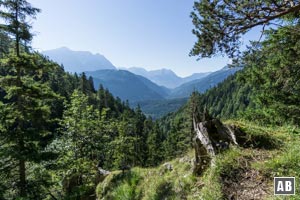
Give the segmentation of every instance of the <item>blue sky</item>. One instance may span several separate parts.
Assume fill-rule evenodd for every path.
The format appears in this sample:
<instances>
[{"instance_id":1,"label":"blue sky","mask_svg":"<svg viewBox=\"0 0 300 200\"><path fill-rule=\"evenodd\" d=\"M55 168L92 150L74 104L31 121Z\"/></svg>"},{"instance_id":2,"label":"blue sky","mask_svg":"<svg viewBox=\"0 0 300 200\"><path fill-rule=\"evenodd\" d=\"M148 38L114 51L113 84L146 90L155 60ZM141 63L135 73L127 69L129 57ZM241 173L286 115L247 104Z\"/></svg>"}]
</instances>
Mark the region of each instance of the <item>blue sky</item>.
<instances>
[{"instance_id":1,"label":"blue sky","mask_svg":"<svg viewBox=\"0 0 300 200\"><path fill-rule=\"evenodd\" d=\"M180 76L186 76L196 72L204 72L217 70L225 66L228 61L227 57L217 57L196 61L196 57L188 57L189 52L196 40L195 36L191 32L193 27L189 15L192 10L194 0L88 0L27 0L34 6L42 9L42 11L33 23L33 30L36 35L34 38L32 45L36 50L47 50L57 48L64 46L74 50L84 50L102 54L107 58L117 67L142 67L149 70L164 68L171 69ZM245 42L249 39L259 39L259 31L253 31L245 37Z\"/></svg>"}]
</instances>

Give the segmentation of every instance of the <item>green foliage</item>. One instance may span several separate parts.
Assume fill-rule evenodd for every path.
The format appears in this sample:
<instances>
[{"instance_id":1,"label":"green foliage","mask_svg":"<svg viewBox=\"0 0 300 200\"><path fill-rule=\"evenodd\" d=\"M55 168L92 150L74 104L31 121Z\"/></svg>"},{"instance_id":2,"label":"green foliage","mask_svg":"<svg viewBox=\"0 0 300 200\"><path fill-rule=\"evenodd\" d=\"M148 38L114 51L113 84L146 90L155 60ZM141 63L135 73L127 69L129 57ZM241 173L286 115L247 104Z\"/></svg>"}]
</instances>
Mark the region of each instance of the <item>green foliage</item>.
<instances>
[{"instance_id":1,"label":"green foliage","mask_svg":"<svg viewBox=\"0 0 300 200\"><path fill-rule=\"evenodd\" d=\"M152 129L148 135L146 146L148 147L147 156L147 165L150 166L154 166L161 162L165 156L163 153L164 151L162 144L162 142L164 139L161 131L157 122L154 125L152 122L151 126L154 126L150 129ZM151 121L150 122L151 124Z\"/></svg>"},{"instance_id":2,"label":"green foliage","mask_svg":"<svg viewBox=\"0 0 300 200\"><path fill-rule=\"evenodd\" d=\"M270 192L263 192L262 199L274 199L273 192L273 176L298 176L299 151L297 151L299 144L299 136L296 134L300 131L295 127L276 127L272 126L268 127L262 126L246 121L228 121L227 123L233 123L246 132L249 137L254 136L261 136L265 135L277 141L281 141L281 145L276 148L269 148L267 143L259 148L239 147L233 147L217 155L215 162L215 166L210 168L200 177L193 176L192 171L194 152L190 151L182 157L169 161L168 164L172 165L173 171L166 170L165 166L161 165L154 168L133 168L131 174L130 172L123 174L119 171L114 171L102 182L97 187L97 197L105 199L119 199L128 198L145 200L150 199L209 199L213 200L218 199L226 199L232 197L236 198L235 193L239 188L244 188L242 197L249 198L253 196L252 192L261 190ZM231 186L238 186L232 190ZM129 181L136 178L137 181ZM253 184L258 186L253 188ZM129 184L133 182L138 184ZM244 191L249 190L249 193Z\"/></svg>"},{"instance_id":3,"label":"green foliage","mask_svg":"<svg viewBox=\"0 0 300 200\"><path fill-rule=\"evenodd\" d=\"M194 3L194 10L191 14L192 21L195 27L192 33L198 38L190 54L194 56L200 56L200 58L206 57L210 57L219 53L228 55L230 58L237 59L240 54L239 47L241 43L240 38L241 36L253 28L261 25L265 26L270 24L272 20L282 21L283 17L289 16L290 20L296 23L298 23L300 6L298 1L254 1L250 2L246 0L234 1L208 0L199 0Z\"/></svg>"},{"instance_id":4,"label":"green foliage","mask_svg":"<svg viewBox=\"0 0 300 200\"><path fill-rule=\"evenodd\" d=\"M0 28L0 58L3 58L5 54L8 54L9 52L9 50L11 46L11 42L12 42L7 33L6 33L2 30Z\"/></svg>"},{"instance_id":5,"label":"green foliage","mask_svg":"<svg viewBox=\"0 0 300 200\"><path fill-rule=\"evenodd\" d=\"M268 123L261 127L235 121L247 134L242 142L244 148L252 148L256 152L269 154L278 153L276 157L268 161L261 169L267 174L271 171L276 175L289 176L299 176L298 164L300 160L298 153L299 139L297 135L300 118L299 101L300 97L299 70L300 40L299 25L292 23L276 30L270 30L262 43L255 43L243 56L243 70L203 94L193 93L188 103L176 112L154 121L143 114L139 106L135 109L131 109L128 102L122 102L120 98L116 98L101 85L96 92L93 80L84 73L74 75L64 72L63 67L36 53L30 52L28 44L32 37L26 17L34 18L39 10L30 6L25 0L0 1L1 10L0 14L7 24L1 25L0 34L1 41L0 58L0 194L0 199L82 199L94 196L96 185L104 178L99 176L99 168L110 170L121 169L125 172L112 172L97 188L98 197L102 196L108 199L198 199L200 194L203 199L220 199L224 196L222 192L222 178L236 176L234 172L244 166L244 161L255 155L246 149L233 148L217 157L216 167L207 171L203 177L193 177L191 155L186 156L193 137L192 117L203 119L202 113L206 108L213 117L224 118L244 118L261 123ZM195 55L209 56L217 52L234 53L240 35L243 31L233 33L223 37L218 32L213 39L206 31L218 31L218 27L209 25L220 24L227 27L232 22L224 21L215 21L220 15L230 16L239 11L254 12L253 5L268 5L263 2L251 3L245 7L244 1L238 4L235 11L226 8L223 2L216 1L195 3L195 11L201 11L202 19L193 14L195 27L201 32L194 32L200 39L194 50ZM156 168L141 169L136 166L158 166L163 161L180 155L185 157L170 161L173 170L168 170L162 165ZM283 130L275 131L267 125L290 125ZM246 26L251 22L247 19L234 27ZM186 100L174 100L174 107ZM201 190L197 189L201 179L204 184ZM160 109L168 104L162 103L154 109ZM10 13L14 11L20 15L16 17ZM10 53L14 42L15 53ZM205 31L203 24L209 26ZM215 13L210 11L216 6ZM288 4L279 4L283 7Z\"/></svg>"},{"instance_id":6,"label":"green foliage","mask_svg":"<svg viewBox=\"0 0 300 200\"><path fill-rule=\"evenodd\" d=\"M16 55L19 56L20 52L20 46L22 45L26 48L27 48L27 44L31 41L33 35L30 33L31 25L26 19L31 18L35 19L36 14L41 11L37 8L32 7L30 3L29 3L25 0L4 0L0 2L0 8L2 8L0 12L0 17L7 23L5 24L1 24L0 28L6 32L15 39L15 47Z\"/></svg>"},{"instance_id":7,"label":"green foliage","mask_svg":"<svg viewBox=\"0 0 300 200\"><path fill-rule=\"evenodd\" d=\"M212 116L225 119L232 118L242 118L262 124L274 124L278 125L291 124L299 124L300 111L299 110L299 75L299 63L297 58L299 57L299 36L298 25L290 25L273 30L267 31L266 40L260 43L254 43L243 55L243 60L244 69L229 77L223 82L212 88L203 94L199 95L197 102L200 112L206 107Z\"/></svg>"},{"instance_id":8,"label":"green foliage","mask_svg":"<svg viewBox=\"0 0 300 200\"><path fill-rule=\"evenodd\" d=\"M76 90L72 93L70 105L67 105L67 108L64 113L61 125L63 127L65 134L63 135L63 139L66 144L66 148L63 152L70 152L70 161L74 161L78 158L86 157L91 158L95 155L94 150L98 149L96 145L101 145L101 136L100 132L101 128L100 113L96 110L90 105L88 105L88 97Z\"/></svg>"},{"instance_id":9,"label":"green foliage","mask_svg":"<svg viewBox=\"0 0 300 200\"><path fill-rule=\"evenodd\" d=\"M266 122L271 123L275 123L280 125L287 124L299 124L300 114L299 93L300 89L299 78L300 75L298 58L300 57L300 49L299 42L300 36L299 31L295 31L299 28L298 24L297 26L287 26L274 30L269 31L266 40L261 43L262 47L257 50L250 50L246 52L244 58L246 66L244 79L252 85L255 90L255 101L256 105L255 110L251 110L252 118L256 117L262 119Z\"/></svg>"},{"instance_id":10,"label":"green foliage","mask_svg":"<svg viewBox=\"0 0 300 200\"><path fill-rule=\"evenodd\" d=\"M51 104L55 99L60 98L50 88L48 84L43 82L42 78L47 72L49 65L42 60L38 55L22 54L19 56L12 54L1 60L1 66L7 69L8 75L0 77L1 88L5 91L4 101L0 105L1 114L0 121L2 129L0 137L2 142L1 147L1 156L9 162L7 169L11 175L7 180L13 180L18 176L21 178L16 182L21 195L27 196L26 193L34 190L29 190L30 186L30 181L27 176L26 172L30 172L31 164L53 159L56 155L52 152L46 151L45 147L50 143L53 137L53 126L55 122L51 115ZM16 189L11 184L10 189ZM17 171L16 163L20 163L17 166L19 167ZM29 174L28 176L35 176ZM15 73L17 70L19 73ZM34 191L37 193L40 191Z\"/></svg>"},{"instance_id":11,"label":"green foliage","mask_svg":"<svg viewBox=\"0 0 300 200\"><path fill-rule=\"evenodd\" d=\"M188 98L180 98L178 99L172 99L154 100L150 100L140 101L132 103L132 106L135 106L140 105L140 106L142 110L145 115L153 118L154 119L159 119L163 117L169 113L174 112L175 112L187 102Z\"/></svg>"},{"instance_id":12,"label":"green foliage","mask_svg":"<svg viewBox=\"0 0 300 200\"><path fill-rule=\"evenodd\" d=\"M114 161L113 165L114 163L115 168L120 169L128 165L130 166L134 165L137 161L136 161L138 152L137 152L135 146L136 148L137 138L133 135L134 133L133 126L124 121L118 124L118 130L119 134L110 144L110 148L112 152L112 158Z\"/></svg>"},{"instance_id":13,"label":"green foliage","mask_svg":"<svg viewBox=\"0 0 300 200\"><path fill-rule=\"evenodd\" d=\"M133 171L132 173L131 171L121 176L125 176L125 178L123 178L123 183L121 183L121 185L116 187L114 191L112 193L110 198L114 199L118 199L131 200L139 199L140 194L141 195L137 189L138 184L141 179L140 175Z\"/></svg>"},{"instance_id":14,"label":"green foliage","mask_svg":"<svg viewBox=\"0 0 300 200\"><path fill-rule=\"evenodd\" d=\"M300 167L299 165L300 161L300 157L299 150L300 140L299 136L292 136L290 142L284 147L283 152L280 153L275 156L270 160L266 162L263 166L260 166L267 176L274 177L299 177L300 175ZM300 198L299 192L299 188L297 186L297 180L296 183L296 195L291 197L290 199L295 199L295 200Z\"/></svg>"},{"instance_id":15,"label":"green foliage","mask_svg":"<svg viewBox=\"0 0 300 200\"><path fill-rule=\"evenodd\" d=\"M123 102L118 98L114 98L110 92L102 87L95 91L92 79L88 78L84 74L74 75L66 73L61 66L36 53L20 53L19 56L15 54L5 54L1 61L0 78L1 82L0 95L0 157L1 167L0 176L2 180L0 187L1 194L5 199L18 198L25 196L32 199L47 199L51 198L64 199L84 198L93 194L98 178L97 166L107 170L118 169L124 164L132 167L137 165L146 166L149 157L147 142L153 139L157 131L152 131L152 119L146 119L139 106L136 110L131 109L128 102ZM23 183L22 188L26 188L21 195L19 178L22 171ZM152 139L148 139L148 135L152 132ZM22 169L18 169L22 162Z\"/></svg>"},{"instance_id":16,"label":"green foliage","mask_svg":"<svg viewBox=\"0 0 300 200\"><path fill-rule=\"evenodd\" d=\"M173 169L172 171L168 171L163 165L158 166L155 168L132 168L131 171L123 173L120 171L114 171L106 177L104 181L99 183L97 187L97 197L103 199L141 199L145 200L156 199L186 199L191 193L191 189L194 185L197 180L197 178L193 176L191 170L192 166L191 163L187 162L180 161L180 159L176 159L169 162L172 165ZM194 153L190 152L181 159L189 160L193 158L193 154Z\"/></svg>"},{"instance_id":17,"label":"green foliage","mask_svg":"<svg viewBox=\"0 0 300 200\"><path fill-rule=\"evenodd\" d=\"M283 149L282 147L282 152L270 160L263 166L263 170L268 174L271 176L276 176L280 177L289 176L299 177L300 173L299 164L300 160L299 147L300 140L299 135L290 135L287 139L287 141Z\"/></svg>"}]
</instances>

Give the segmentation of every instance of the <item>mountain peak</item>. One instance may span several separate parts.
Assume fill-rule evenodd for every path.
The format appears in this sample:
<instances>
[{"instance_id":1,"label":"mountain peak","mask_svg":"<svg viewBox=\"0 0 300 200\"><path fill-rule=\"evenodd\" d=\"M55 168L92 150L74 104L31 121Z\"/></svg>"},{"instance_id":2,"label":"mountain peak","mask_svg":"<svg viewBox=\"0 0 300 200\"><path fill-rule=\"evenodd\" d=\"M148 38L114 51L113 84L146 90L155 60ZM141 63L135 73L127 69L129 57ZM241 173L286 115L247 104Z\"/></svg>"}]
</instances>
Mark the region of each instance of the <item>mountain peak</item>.
<instances>
[{"instance_id":1,"label":"mountain peak","mask_svg":"<svg viewBox=\"0 0 300 200\"><path fill-rule=\"evenodd\" d=\"M56 50L68 50L68 51L71 51L71 49L69 49L69 48L64 46L63 47L58 48ZM55 50L55 49L54 49Z\"/></svg>"},{"instance_id":2,"label":"mountain peak","mask_svg":"<svg viewBox=\"0 0 300 200\"><path fill-rule=\"evenodd\" d=\"M172 70L164 68L161 69L148 71L151 73L167 74L169 74L174 75L178 77L175 73L175 72L172 71Z\"/></svg>"},{"instance_id":3,"label":"mountain peak","mask_svg":"<svg viewBox=\"0 0 300 200\"><path fill-rule=\"evenodd\" d=\"M114 65L107 59L102 55L98 53L96 54L92 54L91 52L87 51L76 51L72 50L67 47L61 47L56 49L44 51L41 53L47 56L54 61L60 64L63 64L66 71L79 73L85 71L91 71L107 69L116 69Z\"/></svg>"}]
</instances>

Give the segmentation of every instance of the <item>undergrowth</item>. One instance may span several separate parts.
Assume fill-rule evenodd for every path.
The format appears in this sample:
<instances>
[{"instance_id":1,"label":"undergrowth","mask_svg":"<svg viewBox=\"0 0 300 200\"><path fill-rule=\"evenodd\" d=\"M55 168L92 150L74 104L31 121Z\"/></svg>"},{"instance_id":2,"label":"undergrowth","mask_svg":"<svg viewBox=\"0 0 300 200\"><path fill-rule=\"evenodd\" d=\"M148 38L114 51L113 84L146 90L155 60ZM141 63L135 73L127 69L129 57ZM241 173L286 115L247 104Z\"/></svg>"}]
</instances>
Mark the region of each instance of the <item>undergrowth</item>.
<instances>
[{"instance_id":1,"label":"undergrowth","mask_svg":"<svg viewBox=\"0 0 300 200\"><path fill-rule=\"evenodd\" d=\"M164 199L181 200L181 199L194 200L198 199L209 200L228 199L230 191L230 184L223 181L232 181L232 183L239 184L239 177L251 172L257 175L261 183L262 191L266 191L266 193L262 193L263 199L279 199L283 198L279 196L275 198L273 194L273 176L289 176L296 177L296 181L300 176L300 130L292 126L278 127L268 126L264 127L242 121L227 121L227 123L234 124L247 133L245 143L247 145L241 147L233 146L229 149L217 155L215 161L215 166L208 168L201 177L197 177L192 174L194 153L192 149L183 157L167 162L172 166L172 170L167 169L164 165L154 168L134 168L124 174L119 171L112 172L97 188L97 195L99 199L158 200ZM300 199L300 195L287 197L290 199ZM238 199L247 199L247 193L245 197L242 196ZM243 181L248 181L245 177ZM300 193L297 189L296 193Z\"/></svg>"}]
</instances>

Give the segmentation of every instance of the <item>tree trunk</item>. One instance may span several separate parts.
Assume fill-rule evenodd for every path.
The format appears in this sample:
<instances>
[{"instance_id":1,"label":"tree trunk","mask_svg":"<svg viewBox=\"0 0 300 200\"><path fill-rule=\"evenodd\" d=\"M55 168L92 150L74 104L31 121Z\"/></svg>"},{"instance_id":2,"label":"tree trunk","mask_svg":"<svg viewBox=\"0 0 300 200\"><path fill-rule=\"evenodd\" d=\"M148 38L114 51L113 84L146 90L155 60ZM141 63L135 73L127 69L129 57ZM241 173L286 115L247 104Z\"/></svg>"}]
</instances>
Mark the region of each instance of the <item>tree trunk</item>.
<instances>
[{"instance_id":1,"label":"tree trunk","mask_svg":"<svg viewBox=\"0 0 300 200\"><path fill-rule=\"evenodd\" d=\"M24 156L22 156L19 161L19 188L20 196L22 197L26 197L26 168L25 161L23 157ZM20 150L22 151L24 148L24 142L22 141L21 140L19 144L20 146ZM20 152L21 153L22 155L22 152Z\"/></svg>"},{"instance_id":2,"label":"tree trunk","mask_svg":"<svg viewBox=\"0 0 300 200\"><path fill-rule=\"evenodd\" d=\"M207 116L203 118L207 121L197 122L195 117L193 117L193 124L195 135L193 140L195 151L195 160L193 173L197 175L201 175L202 173L207 167L215 165L215 157L219 152L223 150L228 149L230 144L237 145L236 138L236 133L243 133L239 131L234 127L227 125L222 124L221 120L215 119L211 119Z\"/></svg>"}]
</instances>

